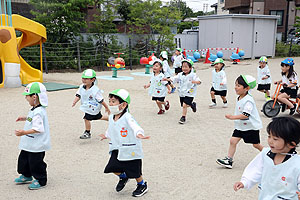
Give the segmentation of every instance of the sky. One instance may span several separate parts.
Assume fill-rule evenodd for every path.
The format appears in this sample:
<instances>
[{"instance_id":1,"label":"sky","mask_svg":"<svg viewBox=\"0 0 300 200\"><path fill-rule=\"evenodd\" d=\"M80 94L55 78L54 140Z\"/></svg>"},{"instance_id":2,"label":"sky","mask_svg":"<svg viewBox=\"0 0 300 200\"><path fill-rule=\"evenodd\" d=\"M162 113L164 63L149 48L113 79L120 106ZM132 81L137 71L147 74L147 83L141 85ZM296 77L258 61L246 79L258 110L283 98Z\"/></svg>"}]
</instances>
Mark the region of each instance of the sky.
<instances>
[{"instance_id":1,"label":"sky","mask_svg":"<svg viewBox=\"0 0 300 200\"><path fill-rule=\"evenodd\" d=\"M208 4L207 9L207 11L212 11L213 9L214 8L209 7L213 4L218 2L218 0L184 0L182 1L186 2L187 6L191 8L194 12L201 11L203 11L203 7L204 4ZM170 0L162 0L162 2L167 2ZM206 7L205 9L206 12ZM205 7L207 6L204 6Z\"/></svg>"}]
</instances>

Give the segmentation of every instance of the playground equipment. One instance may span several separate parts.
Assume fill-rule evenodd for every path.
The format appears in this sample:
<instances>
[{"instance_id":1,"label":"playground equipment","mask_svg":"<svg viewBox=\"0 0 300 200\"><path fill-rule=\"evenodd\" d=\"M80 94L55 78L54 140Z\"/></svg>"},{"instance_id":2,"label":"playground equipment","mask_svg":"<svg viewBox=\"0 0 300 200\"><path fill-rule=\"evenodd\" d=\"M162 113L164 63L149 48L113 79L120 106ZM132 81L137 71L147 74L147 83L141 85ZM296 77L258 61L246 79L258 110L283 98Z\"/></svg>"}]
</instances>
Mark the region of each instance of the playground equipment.
<instances>
[{"instance_id":1,"label":"playground equipment","mask_svg":"<svg viewBox=\"0 0 300 200\"><path fill-rule=\"evenodd\" d=\"M229 57L233 60L233 64L238 64L238 61L239 63L241 58L242 60L242 58L245 54L243 50L239 50L239 48L236 53L232 52L232 56Z\"/></svg>"},{"instance_id":2,"label":"playground equipment","mask_svg":"<svg viewBox=\"0 0 300 200\"><path fill-rule=\"evenodd\" d=\"M19 87L23 84L28 84L32 82L43 82L42 71L42 45L47 39L46 32L46 28L42 25L19 15L12 14L11 5L11 0L0 0L0 18L1 22L0 31L0 59L1 63L0 72L0 88L5 87ZM30 66L19 54L20 50L26 47L33 46L36 45L40 45L40 71ZM19 37L16 37L16 30L20 31L23 34ZM2 10L5 10L3 15Z\"/></svg>"},{"instance_id":3,"label":"playground equipment","mask_svg":"<svg viewBox=\"0 0 300 200\"><path fill-rule=\"evenodd\" d=\"M145 65L145 74L150 74L150 68L152 67L151 62L152 61L157 59L157 58L154 53L156 51L151 51L152 55L150 56L148 57L150 58L144 57L143 56L140 60L140 64L143 65Z\"/></svg>"},{"instance_id":4,"label":"playground equipment","mask_svg":"<svg viewBox=\"0 0 300 200\"><path fill-rule=\"evenodd\" d=\"M268 101L263 105L262 111L268 118L274 117L278 115L282 106L282 104L281 103L277 101L280 90L283 85L281 84L277 84L277 86L273 96L275 97L273 99ZM290 102L297 105L296 107L296 111L299 113L300 113L299 109L300 99L297 97L295 100L289 99Z\"/></svg>"},{"instance_id":5,"label":"playground equipment","mask_svg":"<svg viewBox=\"0 0 300 200\"><path fill-rule=\"evenodd\" d=\"M118 57L116 58L112 57L111 56L108 60L107 66L112 68L113 73L112 76L113 78L117 78L117 71L120 70L125 70L125 63L124 59L120 57L121 54L125 54L123 53L113 53L118 55Z\"/></svg>"},{"instance_id":6,"label":"playground equipment","mask_svg":"<svg viewBox=\"0 0 300 200\"><path fill-rule=\"evenodd\" d=\"M223 58L224 55L222 51L221 50L227 51L228 50L237 50L238 52L239 48L208 48L206 49L202 49L201 51L206 54L204 63L207 64L209 64L217 58ZM216 56L214 56L210 59L209 59L211 56L211 52L209 51L217 51L216 54Z\"/></svg>"}]
</instances>

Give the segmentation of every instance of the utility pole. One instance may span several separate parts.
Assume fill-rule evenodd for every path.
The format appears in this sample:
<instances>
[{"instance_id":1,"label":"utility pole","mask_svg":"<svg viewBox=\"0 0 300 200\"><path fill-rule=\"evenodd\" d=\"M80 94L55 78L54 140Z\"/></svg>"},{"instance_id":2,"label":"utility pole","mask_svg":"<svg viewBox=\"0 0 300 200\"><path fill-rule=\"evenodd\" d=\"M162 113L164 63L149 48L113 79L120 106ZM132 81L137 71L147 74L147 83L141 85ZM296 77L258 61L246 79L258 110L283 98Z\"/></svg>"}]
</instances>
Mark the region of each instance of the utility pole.
<instances>
[{"instance_id":1,"label":"utility pole","mask_svg":"<svg viewBox=\"0 0 300 200\"><path fill-rule=\"evenodd\" d=\"M285 30L284 37L286 43L288 38L287 37L288 28L289 14L289 7L290 1L293 1L291 0L285 0L287 1L286 14Z\"/></svg>"}]
</instances>

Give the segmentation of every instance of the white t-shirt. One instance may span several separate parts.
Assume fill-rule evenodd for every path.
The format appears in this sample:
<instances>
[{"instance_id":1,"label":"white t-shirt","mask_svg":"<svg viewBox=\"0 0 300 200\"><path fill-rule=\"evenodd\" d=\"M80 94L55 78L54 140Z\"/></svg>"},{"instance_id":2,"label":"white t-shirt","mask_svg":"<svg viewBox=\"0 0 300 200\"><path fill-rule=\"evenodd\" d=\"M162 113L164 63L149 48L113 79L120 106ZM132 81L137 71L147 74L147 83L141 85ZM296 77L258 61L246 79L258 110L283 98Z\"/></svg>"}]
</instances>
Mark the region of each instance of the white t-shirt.
<instances>
[{"instance_id":1,"label":"white t-shirt","mask_svg":"<svg viewBox=\"0 0 300 200\"><path fill-rule=\"evenodd\" d=\"M156 74L152 73L150 81L150 87L148 91L148 93L150 96L157 97L165 97L167 93L167 88L166 86L168 82L166 81L162 81L162 79L166 76L162 73L161 73L155 76L155 75Z\"/></svg>"},{"instance_id":2,"label":"white t-shirt","mask_svg":"<svg viewBox=\"0 0 300 200\"><path fill-rule=\"evenodd\" d=\"M296 84L296 86L290 88L292 89L296 89L298 82L297 74L294 72L292 76L289 78L288 79L286 75L283 75L282 78L282 83L286 83L287 85L292 84Z\"/></svg>"},{"instance_id":3,"label":"white t-shirt","mask_svg":"<svg viewBox=\"0 0 300 200\"><path fill-rule=\"evenodd\" d=\"M182 62L183 58L182 54L181 54L177 56L175 54L174 59L173 68L180 68L182 65L181 60Z\"/></svg>"},{"instance_id":4,"label":"white t-shirt","mask_svg":"<svg viewBox=\"0 0 300 200\"><path fill-rule=\"evenodd\" d=\"M192 70L189 74L185 74L182 72L178 73L176 76L172 77L171 78L172 82L177 83L179 83L178 89L179 95L180 97L184 97L186 96L191 97L195 97L196 95L197 88L197 84L192 83L192 81L199 81L201 82L200 78L193 72L193 68Z\"/></svg>"},{"instance_id":5,"label":"white t-shirt","mask_svg":"<svg viewBox=\"0 0 300 200\"><path fill-rule=\"evenodd\" d=\"M271 77L270 71L268 65L267 65L263 68L258 67L257 70L257 83L260 84L270 84L272 82ZM269 78L262 80L263 76L264 78L265 76L269 76Z\"/></svg>"},{"instance_id":6,"label":"white t-shirt","mask_svg":"<svg viewBox=\"0 0 300 200\"><path fill-rule=\"evenodd\" d=\"M164 60L163 63L163 72L166 77L171 77L172 76L172 72L169 65L167 60Z\"/></svg>"},{"instance_id":7,"label":"white t-shirt","mask_svg":"<svg viewBox=\"0 0 300 200\"><path fill-rule=\"evenodd\" d=\"M213 69L212 72L212 87L217 91L222 91L227 90L227 81L226 74L224 70L222 70L218 72L217 73L215 69ZM223 85L220 84L222 83Z\"/></svg>"}]
</instances>

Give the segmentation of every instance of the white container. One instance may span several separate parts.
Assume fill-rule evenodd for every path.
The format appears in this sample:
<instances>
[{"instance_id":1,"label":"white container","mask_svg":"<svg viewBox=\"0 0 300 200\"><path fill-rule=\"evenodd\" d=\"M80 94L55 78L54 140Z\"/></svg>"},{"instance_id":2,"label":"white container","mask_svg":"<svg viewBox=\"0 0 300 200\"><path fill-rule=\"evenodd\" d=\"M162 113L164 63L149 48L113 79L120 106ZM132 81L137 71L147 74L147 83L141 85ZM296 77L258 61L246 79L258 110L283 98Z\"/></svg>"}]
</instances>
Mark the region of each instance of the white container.
<instances>
[{"instance_id":1,"label":"white container","mask_svg":"<svg viewBox=\"0 0 300 200\"><path fill-rule=\"evenodd\" d=\"M16 63L5 63L5 76L10 77L16 77L18 76L19 78L20 72L20 64Z\"/></svg>"}]
</instances>

